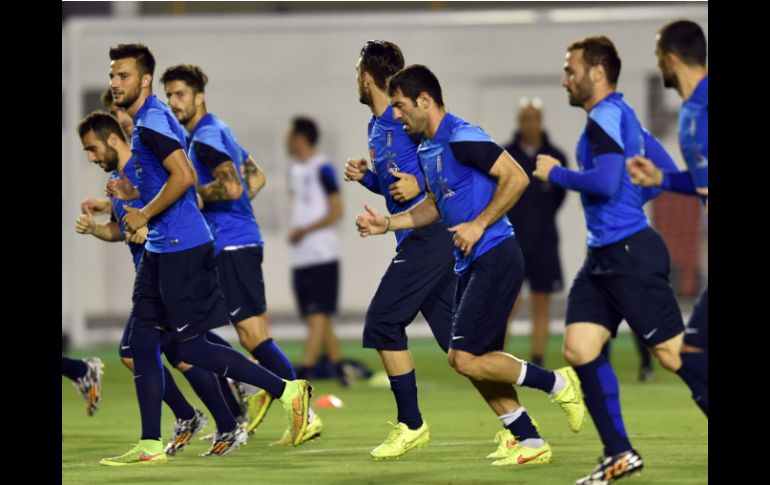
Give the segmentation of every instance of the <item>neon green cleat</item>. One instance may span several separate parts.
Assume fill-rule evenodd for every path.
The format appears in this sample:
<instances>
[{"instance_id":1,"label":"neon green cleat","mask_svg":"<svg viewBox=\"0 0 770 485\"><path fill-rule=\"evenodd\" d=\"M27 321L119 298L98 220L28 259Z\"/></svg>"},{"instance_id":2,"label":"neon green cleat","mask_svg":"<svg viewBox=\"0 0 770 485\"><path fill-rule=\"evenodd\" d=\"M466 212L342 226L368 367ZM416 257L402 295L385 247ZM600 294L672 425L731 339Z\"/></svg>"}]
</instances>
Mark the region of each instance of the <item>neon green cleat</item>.
<instances>
[{"instance_id":1,"label":"neon green cleat","mask_svg":"<svg viewBox=\"0 0 770 485\"><path fill-rule=\"evenodd\" d=\"M575 433L579 432L583 427L585 423L587 411L582 392L580 380L572 367L563 367L555 371L565 378L566 383L564 388L551 397L551 402L558 404L567 416L569 427Z\"/></svg>"},{"instance_id":2,"label":"neon green cleat","mask_svg":"<svg viewBox=\"0 0 770 485\"><path fill-rule=\"evenodd\" d=\"M268 393L264 390L259 390L259 391L247 397L247 411L248 421L246 427L246 431L251 436L264 419L267 412L274 400L273 396Z\"/></svg>"},{"instance_id":3,"label":"neon green cleat","mask_svg":"<svg viewBox=\"0 0 770 485\"><path fill-rule=\"evenodd\" d=\"M323 430L323 423L320 417L316 413L308 424L306 430L298 444L299 445L316 439L320 437ZM291 436L291 430L287 427L282 437L277 441L271 443L267 446L288 446L292 445Z\"/></svg>"},{"instance_id":4,"label":"neon green cleat","mask_svg":"<svg viewBox=\"0 0 770 485\"><path fill-rule=\"evenodd\" d=\"M428 444L430 440L430 432L427 424L424 420L422 426L416 430L409 429L407 425L400 422L396 425L389 422L393 428L383 443L371 451L370 455L376 460L399 458L411 449L418 449Z\"/></svg>"},{"instance_id":5,"label":"neon green cleat","mask_svg":"<svg viewBox=\"0 0 770 485\"><path fill-rule=\"evenodd\" d=\"M487 458L496 460L508 457L518 442L512 433L507 428L500 431L495 435L494 442L498 444L497 449L485 457ZM539 425L534 419L530 417L533 425L538 432L539 430Z\"/></svg>"},{"instance_id":6,"label":"neon green cleat","mask_svg":"<svg viewBox=\"0 0 770 485\"><path fill-rule=\"evenodd\" d=\"M546 442L542 447L536 448L524 447L517 440L515 444L511 449L507 457L493 462L493 466L526 465L547 464L552 462L552 453L550 445Z\"/></svg>"},{"instance_id":7,"label":"neon green cleat","mask_svg":"<svg viewBox=\"0 0 770 485\"><path fill-rule=\"evenodd\" d=\"M106 466L126 466L145 465L166 463L168 459L166 454L163 450L162 442L159 440L142 440L130 450L122 455L114 457L102 459L99 463Z\"/></svg>"},{"instance_id":8,"label":"neon green cleat","mask_svg":"<svg viewBox=\"0 0 770 485\"><path fill-rule=\"evenodd\" d=\"M293 446L299 445L308 427L309 402L312 392L312 387L308 381L299 379L292 381L286 381L286 386L283 394L280 399L282 405L287 414L291 433L291 442Z\"/></svg>"}]
</instances>

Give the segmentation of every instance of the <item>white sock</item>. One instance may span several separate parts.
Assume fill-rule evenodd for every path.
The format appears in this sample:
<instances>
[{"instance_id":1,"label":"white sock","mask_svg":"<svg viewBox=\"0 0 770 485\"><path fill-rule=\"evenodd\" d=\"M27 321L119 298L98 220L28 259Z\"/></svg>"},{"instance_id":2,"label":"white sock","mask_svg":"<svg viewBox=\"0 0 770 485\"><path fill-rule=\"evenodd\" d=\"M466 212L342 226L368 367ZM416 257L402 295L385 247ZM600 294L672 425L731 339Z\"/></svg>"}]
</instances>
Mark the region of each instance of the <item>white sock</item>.
<instances>
[{"instance_id":1,"label":"white sock","mask_svg":"<svg viewBox=\"0 0 770 485\"><path fill-rule=\"evenodd\" d=\"M506 414L502 415L498 417L506 428L517 419L522 415L522 413L526 411L524 407L522 406Z\"/></svg>"},{"instance_id":2,"label":"white sock","mask_svg":"<svg viewBox=\"0 0 770 485\"><path fill-rule=\"evenodd\" d=\"M556 393L561 391L566 385L566 380L562 374L557 372L554 372L555 377L555 381L554 386L549 394L551 397Z\"/></svg>"},{"instance_id":3,"label":"white sock","mask_svg":"<svg viewBox=\"0 0 770 485\"><path fill-rule=\"evenodd\" d=\"M521 365L522 365L521 369L520 374L516 382L516 386L521 386L523 383L526 375L527 369L527 362L525 361L521 361Z\"/></svg>"}]
</instances>

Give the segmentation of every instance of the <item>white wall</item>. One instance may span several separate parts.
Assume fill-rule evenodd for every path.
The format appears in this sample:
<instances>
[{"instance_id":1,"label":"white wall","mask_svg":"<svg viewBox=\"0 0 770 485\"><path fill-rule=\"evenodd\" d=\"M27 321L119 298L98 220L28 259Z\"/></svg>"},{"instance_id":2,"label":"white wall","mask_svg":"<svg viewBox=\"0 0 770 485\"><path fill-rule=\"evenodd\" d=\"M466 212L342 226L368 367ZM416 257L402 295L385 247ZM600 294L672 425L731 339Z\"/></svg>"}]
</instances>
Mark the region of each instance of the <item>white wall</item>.
<instances>
[{"instance_id":1,"label":"white wall","mask_svg":"<svg viewBox=\"0 0 770 485\"><path fill-rule=\"evenodd\" d=\"M570 42L589 34L606 34L615 42L624 63L619 88L645 121L645 78L657 71L653 51L655 32L665 22L682 16L697 21L707 29L707 4L684 7L659 6L629 9L602 9L386 14L149 18L114 20L77 20L67 23L63 32L62 87L65 94L65 122L63 127L62 242L62 320L82 314L127 314L133 277L127 249L121 244L109 244L74 234L73 227L81 197L103 193L105 175L85 161L74 132L80 113L80 91L108 86L109 47L118 43L143 42L150 47L157 58L156 79L171 63L193 63L202 66L210 79L206 97L209 109L229 123L244 144L268 172L268 187L253 202L259 220L265 221L265 272L269 308L276 313L293 312L285 223L288 212L284 171L288 160L283 149L283 137L291 116L301 113L316 117L322 131L322 149L335 160L340 170L348 156L367 156L366 127L371 112L357 101L354 66L361 46L370 38L390 39L401 47L408 63L426 63L442 82L445 102L451 111L482 126L502 145L512 134L517 100L521 94L538 95L546 101L546 125L556 143L573 158L574 145L584 122L584 113L567 105L566 95L559 87L565 48ZM392 237L361 240L355 232L353 220L365 201L383 208L383 202L357 185L343 184L346 215L341 225L343 260L341 306L344 311L364 312L395 245ZM577 195L571 193L559 217L566 282L572 280L584 254L584 220ZM630 13L634 20L612 20ZM675 141L667 140L676 154Z\"/></svg>"}]
</instances>

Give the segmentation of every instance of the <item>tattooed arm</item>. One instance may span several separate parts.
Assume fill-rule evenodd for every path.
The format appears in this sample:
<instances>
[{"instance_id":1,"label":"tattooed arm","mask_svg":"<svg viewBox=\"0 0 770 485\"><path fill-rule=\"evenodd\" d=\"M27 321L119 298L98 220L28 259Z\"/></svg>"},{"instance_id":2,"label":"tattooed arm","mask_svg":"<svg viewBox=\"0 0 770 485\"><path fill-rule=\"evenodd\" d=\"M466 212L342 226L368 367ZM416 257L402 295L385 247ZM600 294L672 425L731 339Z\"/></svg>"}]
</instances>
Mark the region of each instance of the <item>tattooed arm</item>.
<instances>
[{"instance_id":1,"label":"tattooed arm","mask_svg":"<svg viewBox=\"0 0 770 485\"><path fill-rule=\"evenodd\" d=\"M214 201L235 200L239 198L243 191L243 187L237 173L234 163L229 160L220 164L213 170L212 174L215 180L205 185L199 185L197 188L198 193L204 201Z\"/></svg>"},{"instance_id":2,"label":"tattooed arm","mask_svg":"<svg viewBox=\"0 0 770 485\"><path fill-rule=\"evenodd\" d=\"M248 197L251 201L263 187L266 183L266 177L263 170L262 171L250 156L243 162L242 169L242 174L246 181Z\"/></svg>"}]
</instances>

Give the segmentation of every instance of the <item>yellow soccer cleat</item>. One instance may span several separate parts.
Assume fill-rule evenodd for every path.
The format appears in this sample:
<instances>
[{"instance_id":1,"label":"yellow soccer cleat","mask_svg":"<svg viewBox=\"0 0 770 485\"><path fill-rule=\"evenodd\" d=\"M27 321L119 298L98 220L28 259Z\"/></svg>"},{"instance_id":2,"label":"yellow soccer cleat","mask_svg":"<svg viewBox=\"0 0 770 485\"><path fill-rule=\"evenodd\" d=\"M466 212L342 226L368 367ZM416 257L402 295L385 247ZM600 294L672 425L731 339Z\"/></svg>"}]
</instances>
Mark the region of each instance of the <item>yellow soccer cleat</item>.
<instances>
[{"instance_id":1,"label":"yellow soccer cleat","mask_svg":"<svg viewBox=\"0 0 770 485\"><path fill-rule=\"evenodd\" d=\"M552 459L552 453L550 445L546 443L542 446L538 448L532 448L523 446L517 441L510 451L507 457L493 462L493 466L527 465L546 464L551 463Z\"/></svg>"},{"instance_id":2,"label":"yellow soccer cleat","mask_svg":"<svg viewBox=\"0 0 770 485\"><path fill-rule=\"evenodd\" d=\"M168 460L166 453L163 451L162 442L158 440L141 440L136 446L122 455L114 457L102 459L99 465L110 466L126 466L145 465L166 463Z\"/></svg>"},{"instance_id":3,"label":"yellow soccer cleat","mask_svg":"<svg viewBox=\"0 0 770 485\"><path fill-rule=\"evenodd\" d=\"M430 440L430 432L427 424L424 420L422 426L416 430L409 429L407 425L400 422L396 425L389 422L393 428L384 442L380 445L371 451L370 455L376 460L399 458L411 449L418 449L428 444Z\"/></svg>"},{"instance_id":4,"label":"yellow soccer cleat","mask_svg":"<svg viewBox=\"0 0 770 485\"><path fill-rule=\"evenodd\" d=\"M251 436L264 419L266 414L274 400L273 396L268 393L264 390L259 390L259 391L247 397L247 411L248 421L246 427L246 431Z\"/></svg>"},{"instance_id":5,"label":"yellow soccer cleat","mask_svg":"<svg viewBox=\"0 0 770 485\"><path fill-rule=\"evenodd\" d=\"M585 423L587 413L587 409L584 400L580 380L572 367L563 367L555 371L564 377L565 381L565 387L551 397L551 402L558 404L567 416L569 428L576 433L582 429Z\"/></svg>"}]
</instances>

